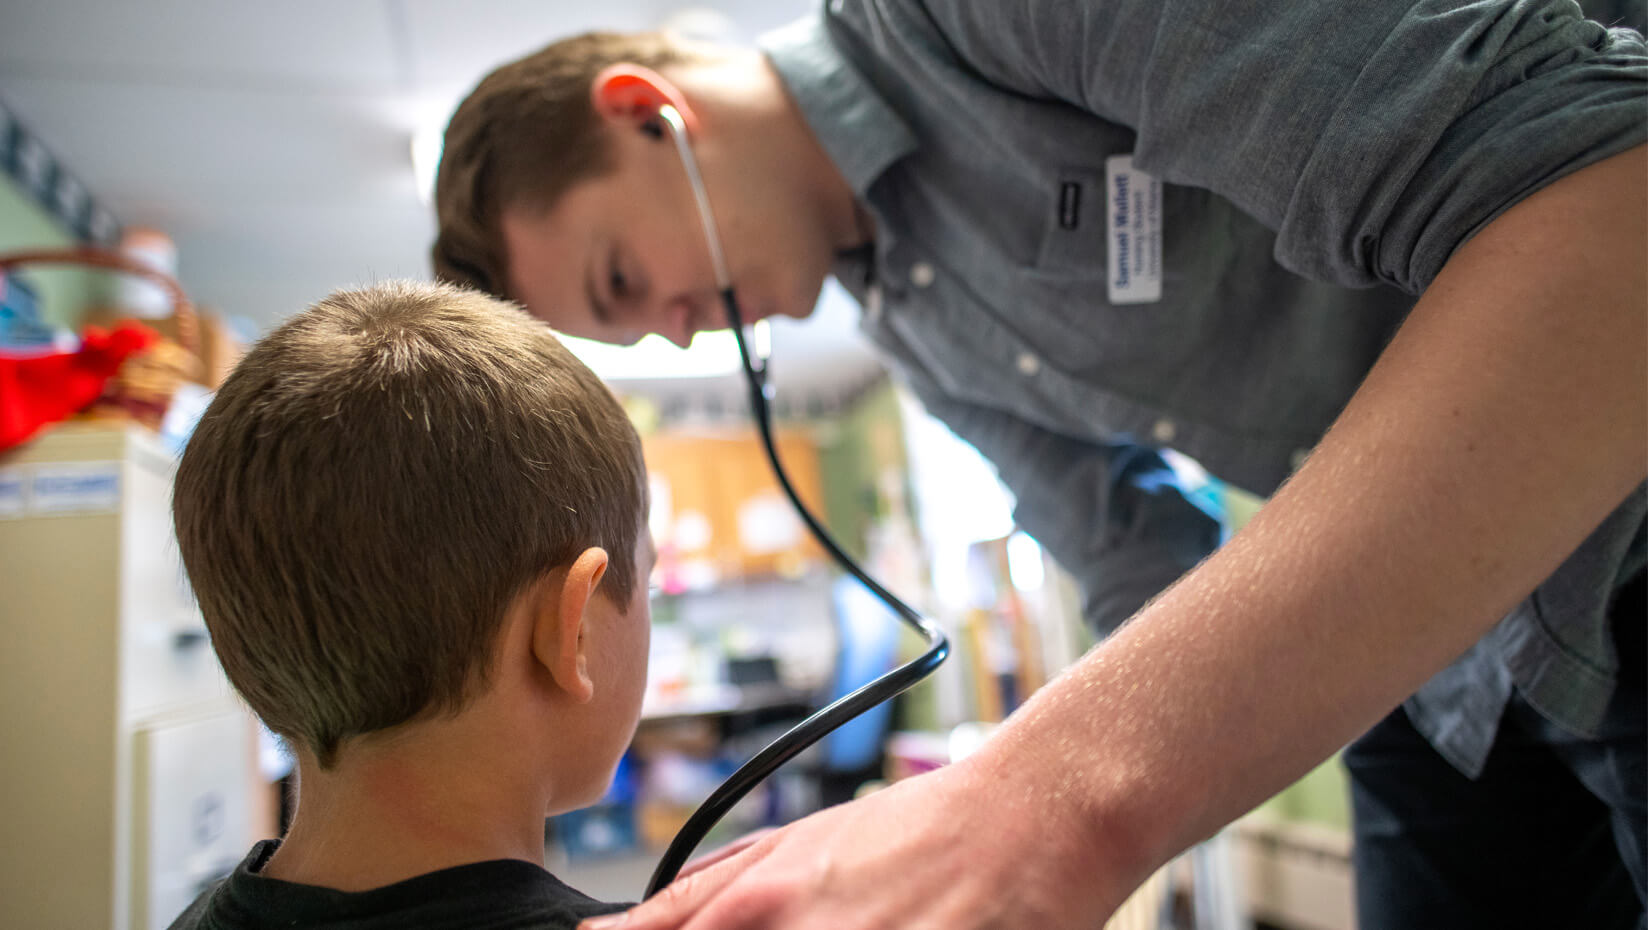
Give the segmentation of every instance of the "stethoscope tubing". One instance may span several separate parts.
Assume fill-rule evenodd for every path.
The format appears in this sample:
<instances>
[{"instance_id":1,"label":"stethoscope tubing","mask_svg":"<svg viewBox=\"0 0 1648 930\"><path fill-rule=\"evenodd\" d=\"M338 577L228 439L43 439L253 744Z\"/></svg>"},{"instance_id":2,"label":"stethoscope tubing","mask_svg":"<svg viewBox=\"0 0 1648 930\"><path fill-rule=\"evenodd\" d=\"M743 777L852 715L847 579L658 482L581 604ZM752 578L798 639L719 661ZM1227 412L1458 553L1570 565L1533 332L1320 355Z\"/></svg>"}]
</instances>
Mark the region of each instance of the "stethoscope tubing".
<instances>
[{"instance_id":1,"label":"stethoscope tubing","mask_svg":"<svg viewBox=\"0 0 1648 930\"><path fill-rule=\"evenodd\" d=\"M743 320L730 280L706 192L688 141L684 121L674 107L666 106L659 112L672 134L697 203L729 326L736 338L747 384L751 413L776 480L809 531L834 560L927 641L928 649L921 655L825 706L773 741L740 767L700 805L673 839L655 869L644 895L649 898L673 881L691 854L712 828L740 800L777 769L834 730L873 707L896 696L930 675L949 656L949 641L937 624L920 614L869 576L833 539L798 496L777 454L772 428L766 358L755 358L745 338Z\"/></svg>"}]
</instances>

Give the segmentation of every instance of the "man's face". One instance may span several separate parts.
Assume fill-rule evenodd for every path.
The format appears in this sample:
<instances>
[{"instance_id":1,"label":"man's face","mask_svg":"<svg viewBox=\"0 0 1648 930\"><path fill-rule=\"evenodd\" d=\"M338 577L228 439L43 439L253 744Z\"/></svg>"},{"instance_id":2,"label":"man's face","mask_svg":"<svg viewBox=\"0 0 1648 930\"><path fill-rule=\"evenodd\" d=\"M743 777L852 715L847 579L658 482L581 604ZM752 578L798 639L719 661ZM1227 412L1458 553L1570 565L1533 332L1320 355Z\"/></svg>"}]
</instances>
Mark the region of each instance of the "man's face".
<instances>
[{"instance_id":1,"label":"man's face","mask_svg":"<svg viewBox=\"0 0 1648 930\"><path fill-rule=\"evenodd\" d=\"M512 293L535 315L565 334L626 345L654 332L685 348L695 332L727 327L703 228L673 140L608 126L615 164L607 174L575 184L548 212L506 208L501 219ZM698 153L733 284L746 324L778 314L801 319L811 312L834 255L823 230L810 221L806 203L786 203L783 185L765 177L738 176L737 169L707 144Z\"/></svg>"}]
</instances>

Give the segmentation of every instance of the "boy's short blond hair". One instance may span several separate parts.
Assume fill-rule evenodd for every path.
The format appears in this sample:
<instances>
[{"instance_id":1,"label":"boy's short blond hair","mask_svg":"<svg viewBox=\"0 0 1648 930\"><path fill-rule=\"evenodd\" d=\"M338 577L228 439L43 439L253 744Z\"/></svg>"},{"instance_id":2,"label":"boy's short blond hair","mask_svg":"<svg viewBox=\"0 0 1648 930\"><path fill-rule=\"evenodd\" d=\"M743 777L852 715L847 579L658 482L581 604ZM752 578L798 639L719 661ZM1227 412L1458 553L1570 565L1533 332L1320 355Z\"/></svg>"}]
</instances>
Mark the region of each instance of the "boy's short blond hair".
<instances>
[{"instance_id":1,"label":"boy's short blond hair","mask_svg":"<svg viewBox=\"0 0 1648 930\"><path fill-rule=\"evenodd\" d=\"M622 606L638 583L633 556L646 511L646 477L637 434L613 395L549 330L517 308L473 292L442 285L391 283L333 294L263 337L226 380L190 440L175 477L174 519L182 557L214 644L231 682L271 729L307 748L329 769L343 741L429 715L456 712L484 682L506 610L524 589L589 546L605 547L611 560L599 590Z\"/></svg>"}]
</instances>

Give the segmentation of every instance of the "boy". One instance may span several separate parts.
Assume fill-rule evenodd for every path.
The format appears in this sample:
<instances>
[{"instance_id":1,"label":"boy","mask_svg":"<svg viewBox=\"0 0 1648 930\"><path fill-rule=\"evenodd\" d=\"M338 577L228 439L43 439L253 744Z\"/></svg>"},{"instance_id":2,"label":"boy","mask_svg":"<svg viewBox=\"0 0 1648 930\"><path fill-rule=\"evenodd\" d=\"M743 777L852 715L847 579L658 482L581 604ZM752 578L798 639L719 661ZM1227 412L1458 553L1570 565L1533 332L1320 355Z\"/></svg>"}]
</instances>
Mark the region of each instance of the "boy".
<instances>
[{"instance_id":1,"label":"boy","mask_svg":"<svg viewBox=\"0 0 1648 930\"><path fill-rule=\"evenodd\" d=\"M228 379L201 421L178 467L173 514L183 559L223 667L249 705L296 749L302 797L286 839L259 842L230 877L208 890L174 923L173 928L348 927L572 927L580 918L616 910L560 883L543 868L543 817L590 804L601 796L638 722L650 632L646 582L654 557L646 521L647 487L638 437L611 393L543 327L516 309L473 292L443 286L391 283L332 295L264 337Z\"/></svg>"}]
</instances>

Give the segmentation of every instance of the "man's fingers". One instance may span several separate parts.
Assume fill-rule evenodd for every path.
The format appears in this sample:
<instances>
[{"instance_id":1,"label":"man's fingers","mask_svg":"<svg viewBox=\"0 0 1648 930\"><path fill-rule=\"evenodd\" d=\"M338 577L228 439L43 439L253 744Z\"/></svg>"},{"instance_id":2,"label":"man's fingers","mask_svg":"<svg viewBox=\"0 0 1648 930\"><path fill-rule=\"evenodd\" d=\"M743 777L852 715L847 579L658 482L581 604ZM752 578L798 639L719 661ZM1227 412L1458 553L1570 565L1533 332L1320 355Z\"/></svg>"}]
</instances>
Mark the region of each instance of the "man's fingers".
<instances>
[{"instance_id":1,"label":"man's fingers","mask_svg":"<svg viewBox=\"0 0 1648 930\"><path fill-rule=\"evenodd\" d=\"M696 858L685 864L677 876L677 880L689 876L726 860L749 848L776 831L776 827L766 827L747 834L738 839L702 856Z\"/></svg>"},{"instance_id":2,"label":"man's fingers","mask_svg":"<svg viewBox=\"0 0 1648 930\"><path fill-rule=\"evenodd\" d=\"M749 863L740 860L740 854L748 851L747 846L733 851L722 851L712 854L718 861L697 866L691 874L683 874L647 901L624 913L587 919L578 925L578 930L675 930L683 925L741 872Z\"/></svg>"}]
</instances>

